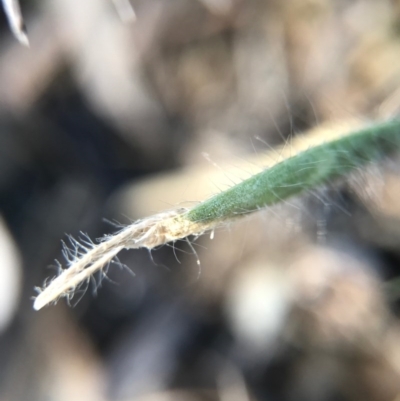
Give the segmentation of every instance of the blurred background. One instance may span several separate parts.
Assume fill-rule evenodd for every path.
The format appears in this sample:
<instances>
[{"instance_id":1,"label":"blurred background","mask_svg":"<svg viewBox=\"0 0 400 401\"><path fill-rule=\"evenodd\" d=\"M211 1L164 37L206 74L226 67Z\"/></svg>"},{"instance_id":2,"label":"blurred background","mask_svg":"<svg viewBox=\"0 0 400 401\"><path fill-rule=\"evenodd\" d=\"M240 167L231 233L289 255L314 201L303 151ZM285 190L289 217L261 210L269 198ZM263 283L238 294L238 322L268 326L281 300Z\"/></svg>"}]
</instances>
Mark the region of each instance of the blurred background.
<instances>
[{"instance_id":1,"label":"blurred background","mask_svg":"<svg viewBox=\"0 0 400 401\"><path fill-rule=\"evenodd\" d=\"M64 300L37 313L31 308L35 289L57 273L55 260L63 261L61 241L86 233L93 239L114 231L121 225L158 211L198 201L250 175L252 169L263 169L259 158L266 152L280 158L278 147L309 132L323 136L328 122L335 130L398 114L400 103L400 2L396 0L169 0L22 0L31 48L24 48L12 37L3 14L0 23L0 401L220 400L225 401L271 400L276 401L400 400L400 334L397 278L400 274L400 160L395 158L332 187L325 188L215 231L214 239L208 235L151 251L123 251L119 258L123 266L110 266L106 279L98 277L76 294L68 306Z\"/></svg>"}]
</instances>

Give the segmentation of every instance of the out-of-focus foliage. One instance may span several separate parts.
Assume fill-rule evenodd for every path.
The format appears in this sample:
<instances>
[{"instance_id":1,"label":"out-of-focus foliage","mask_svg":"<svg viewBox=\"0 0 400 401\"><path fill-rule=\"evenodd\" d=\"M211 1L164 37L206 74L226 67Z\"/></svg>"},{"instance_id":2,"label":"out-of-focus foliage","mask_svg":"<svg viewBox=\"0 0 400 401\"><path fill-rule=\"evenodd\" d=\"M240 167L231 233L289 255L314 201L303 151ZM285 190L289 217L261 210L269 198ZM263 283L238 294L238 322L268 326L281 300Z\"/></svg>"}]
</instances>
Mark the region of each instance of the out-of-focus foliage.
<instances>
[{"instance_id":1,"label":"out-of-focus foliage","mask_svg":"<svg viewBox=\"0 0 400 401\"><path fill-rule=\"evenodd\" d=\"M139 0L130 2L103 0L44 0L22 2L31 48L22 47L10 34L5 17L0 28L0 204L3 221L0 264L1 297L0 318L0 400L181 400L395 400L400 394L400 336L396 299L387 299L382 281L400 275L399 160L390 160L348 180L216 232L213 240L203 236L193 244L198 256L185 241L149 254L145 251L125 252L120 259L128 268L111 265L106 277L99 277L75 297L76 307L57 305L35 314L32 309L33 288L57 268L54 259L62 259L60 239L86 231L93 239L116 228L102 219L125 222L184 201L196 200L221 166L237 166L262 151L327 122L346 125L351 120L369 120L396 116L400 102L400 5L399 1L338 0ZM233 183L239 177L230 173Z\"/></svg>"},{"instance_id":2,"label":"out-of-focus foliage","mask_svg":"<svg viewBox=\"0 0 400 401\"><path fill-rule=\"evenodd\" d=\"M29 40L27 36L25 24L23 18L21 11L20 5L18 0L2 0L3 8L8 20L9 24L11 30L15 36L20 42L22 44L29 46Z\"/></svg>"}]
</instances>

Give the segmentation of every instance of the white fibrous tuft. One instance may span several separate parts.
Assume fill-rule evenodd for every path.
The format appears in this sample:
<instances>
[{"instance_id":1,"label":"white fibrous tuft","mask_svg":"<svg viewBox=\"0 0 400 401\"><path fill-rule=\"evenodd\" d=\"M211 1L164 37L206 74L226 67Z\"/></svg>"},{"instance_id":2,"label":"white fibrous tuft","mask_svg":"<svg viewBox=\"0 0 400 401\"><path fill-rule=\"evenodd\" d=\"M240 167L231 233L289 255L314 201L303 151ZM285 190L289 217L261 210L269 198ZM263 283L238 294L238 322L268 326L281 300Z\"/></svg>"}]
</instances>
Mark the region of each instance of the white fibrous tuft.
<instances>
[{"instance_id":1,"label":"white fibrous tuft","mask_svg":"<svg viewBox=\"0 0 400 401\"><path fill-rule=\"evenodd\" d=\"M88 283L93 274L103 269L110 264L119 252L123 249L145 248L152 249L160 245L175 241L193 234L199 234L211 228L205 224L192 222L184 216L187 209L180 209L161 213L134 223L124 228L114 235L108 235L102 238L98 244L93 243L87 235L83 234L79 242L72 237L67 237L71 246L63 245L63 254L68 268L64 269L59 263L60 274L39 290L39 294L34 301L34 309L38 310L48 304L57 300L61 297L71 297L83 283Z\"/></svg>"}]
</instances>

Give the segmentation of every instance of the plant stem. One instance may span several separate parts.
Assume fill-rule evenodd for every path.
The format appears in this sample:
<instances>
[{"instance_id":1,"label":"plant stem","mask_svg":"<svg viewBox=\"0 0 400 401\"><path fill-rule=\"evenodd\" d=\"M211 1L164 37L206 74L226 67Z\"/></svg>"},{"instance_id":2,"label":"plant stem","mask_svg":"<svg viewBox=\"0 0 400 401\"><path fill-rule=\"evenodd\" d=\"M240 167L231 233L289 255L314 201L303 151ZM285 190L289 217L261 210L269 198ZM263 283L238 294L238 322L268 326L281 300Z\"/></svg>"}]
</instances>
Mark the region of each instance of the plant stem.
<instances>
[{"instance_id":1,"label":"plant stem","mask_svg":"<svg viewBox=\"0 0 400 401\"><path fill-rule=\"evenodd\" d=\"M374 125L336 140L311 148L281 162L270 168L211 198L189 210L186 215L189 220L199 222L221 221L234 218L241 215L253 212L263 207L273 205L302 192L333 181L368 163L380 160L400 147L400 121L395 120Z\"/></svg>"},{"instance_id":2,"label":"plant stem","mask_svg":"<svg viewBox=\"0 0 400 401\"><path fill-rule=\"evenodd\" d=\"M39 309L62 296L70 296L81 283L89 280L92 274L100 270L111 261L122 248L131 249L144 247L150 249L168 242L175 241L193 234L197 235L215 228L225 222L258 210L263 207L279 203L291 197L307 190L316 188L321 185L331 183L372 162L378 162L400 148L400 120L393 120L388 122L376 123L368 127L310 148L286 159L281 162L190 209L181 209L159 213L132 224L114 235L107 237L97 245L72 241L72 249L66 249L69 268L65 270L40 292L34 303L34 308Z\"/></svg>"}]
</instances>

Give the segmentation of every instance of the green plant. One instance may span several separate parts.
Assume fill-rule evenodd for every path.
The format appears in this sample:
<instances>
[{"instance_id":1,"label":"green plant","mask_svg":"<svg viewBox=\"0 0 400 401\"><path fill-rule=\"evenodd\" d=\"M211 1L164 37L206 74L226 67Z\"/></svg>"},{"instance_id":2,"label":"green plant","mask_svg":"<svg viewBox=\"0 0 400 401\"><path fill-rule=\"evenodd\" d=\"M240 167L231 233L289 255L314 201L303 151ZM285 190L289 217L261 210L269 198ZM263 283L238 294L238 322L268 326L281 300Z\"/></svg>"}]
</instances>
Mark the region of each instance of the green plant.
<instances>
[{"instance_id":1,"label":"green plant","mask_svg":"<svg viewBox=\"0 0 400 401\"><path fill-rule=\"evenodd\" d=\"M223 192L189 209L181 209L164 212L137 222L125 228L115 235L107 236L98 244L74 242L74 249L69 251L69 267L51 282L36 298L33 308L38 309L62 296L73 294L75 288L109 263L120 250L144 247L150 249L168 242L175 241L193 234L197 235L265 207L282 202L291 197L318 186L331 183L338 179L343 178L353 171L372 162L378 162L400 148L400 120L392 120L386 122L374 123L362 129L312 147L282 161Z\"/></svg>"}]
</instances>

